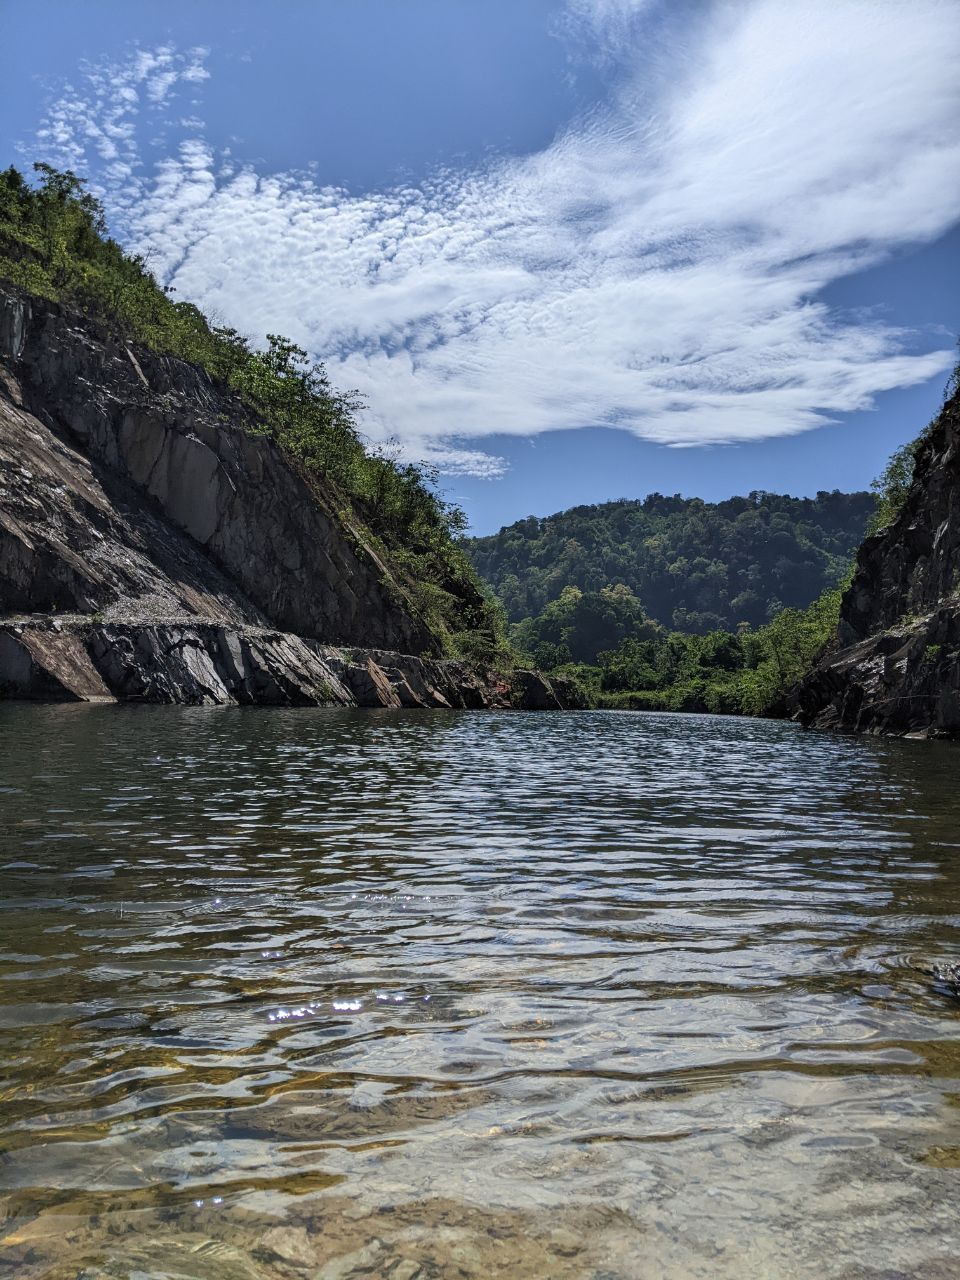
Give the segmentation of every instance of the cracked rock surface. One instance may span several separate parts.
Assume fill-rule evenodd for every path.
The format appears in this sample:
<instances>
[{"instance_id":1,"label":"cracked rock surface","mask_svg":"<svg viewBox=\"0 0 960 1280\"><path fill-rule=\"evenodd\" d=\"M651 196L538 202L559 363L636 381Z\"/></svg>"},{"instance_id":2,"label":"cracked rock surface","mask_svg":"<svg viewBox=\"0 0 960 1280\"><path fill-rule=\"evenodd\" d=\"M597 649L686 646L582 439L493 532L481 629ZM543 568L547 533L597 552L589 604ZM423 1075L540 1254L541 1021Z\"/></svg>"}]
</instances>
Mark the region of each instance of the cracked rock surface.
<instances>
[{"instance_id":1,"label":"cracked rock surface","mask_svg":"<svg viewBox=\"0 0 960 1280\"><path fill-rule=\"evenodd\" d=\"M903 736L960 738L960 393L954 392L919 449L912 486L897 519L864 542L858 555L854 578L843 599L836 647L824 657L797 692L801 719L813 727Z\"/></svg>"},{"instance_id":2,"label":"cracked rock surface","mask_svg":"<svg viewBox=\"0 0 960 1280\"><path fill-rule=\"evenodd\" d=\"M557 707L577 701L571 688L526 671L503 680L491 672L430 656L436 640L372 548L329 494L300 474L269 438L249 432L252 424L241 405L190 364L121 343L65 309L0 285L0 697L239 704L425 707Z\"/></svg>"}]
</instances>

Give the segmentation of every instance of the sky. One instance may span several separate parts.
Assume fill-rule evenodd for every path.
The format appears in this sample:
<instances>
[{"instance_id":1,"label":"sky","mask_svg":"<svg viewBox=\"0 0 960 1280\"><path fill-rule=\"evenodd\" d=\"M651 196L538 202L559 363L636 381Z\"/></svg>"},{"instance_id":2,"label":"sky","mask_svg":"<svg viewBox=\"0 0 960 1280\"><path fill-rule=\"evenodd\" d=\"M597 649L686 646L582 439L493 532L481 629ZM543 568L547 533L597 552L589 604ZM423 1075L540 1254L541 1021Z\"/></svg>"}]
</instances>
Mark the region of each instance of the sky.
<instances>
[{"instance_id":1,"label":"sky","mask_svg":"<svg viewBox=\"0 0 960 1280\"><path fill-rule=\"evenodd\" d=\"M867 487L894 448L916 435L939 406L960 330L960 58L958 0L358 0L287 0L171 0L155 3L0 0L0 164L43 160L82 173L105 204L111 230L184 299L261 343L268 332L283 332L324 362L335 384L364 394L363 432L439 467L446 495L462 504L475 533L584 502L665 492L718 499L757 488L797 494Z\"/></svg>"}]
</instances>

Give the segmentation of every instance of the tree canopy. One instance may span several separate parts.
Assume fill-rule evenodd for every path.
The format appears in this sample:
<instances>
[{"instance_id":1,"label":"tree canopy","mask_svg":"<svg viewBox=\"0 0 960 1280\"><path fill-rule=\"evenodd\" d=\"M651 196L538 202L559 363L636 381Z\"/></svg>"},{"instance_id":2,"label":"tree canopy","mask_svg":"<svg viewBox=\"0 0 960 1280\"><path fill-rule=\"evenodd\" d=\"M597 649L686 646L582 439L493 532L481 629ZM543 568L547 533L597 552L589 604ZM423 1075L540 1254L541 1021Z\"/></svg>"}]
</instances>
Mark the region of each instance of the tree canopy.
<instances>
[{"instance_id":1,"label":"tree canopy","mask_svg":"<svg viewBox=\"0 0 960 1280\"><path fill-rule=\"evenodd\" d=\"M763 715L781 703L835 636L842 590L838 586L824 593L804 610L784 609L758 630L744 623L734 632L716 629L704 635L670 631L645 616L639 602L622 586L589 594L571 586L537 616L515 625L512 634L522 655L580 682L596 706Z\"/></svg>"},{"instance_id":2,"label":"tree canopy","mask_svg":"<svg viewBox=\"0 0 960 1280\"><path fill-rule=\"evenodd\" d=\"M465 544L476 568L501 599L512 622L537 616L569 586L594 595L607 587L623 586L637 598L648 616L668 628L702 634L747 623L754 627L764 624L782 608L803 608L840 579L861 539L875 505L870 493L819 492L815 498L798 498L756 491L718 503L655 493L642 500L624 500L574 508L545 518L528 517L487 537L468 539Z\"/></svg>"}]
</instances>

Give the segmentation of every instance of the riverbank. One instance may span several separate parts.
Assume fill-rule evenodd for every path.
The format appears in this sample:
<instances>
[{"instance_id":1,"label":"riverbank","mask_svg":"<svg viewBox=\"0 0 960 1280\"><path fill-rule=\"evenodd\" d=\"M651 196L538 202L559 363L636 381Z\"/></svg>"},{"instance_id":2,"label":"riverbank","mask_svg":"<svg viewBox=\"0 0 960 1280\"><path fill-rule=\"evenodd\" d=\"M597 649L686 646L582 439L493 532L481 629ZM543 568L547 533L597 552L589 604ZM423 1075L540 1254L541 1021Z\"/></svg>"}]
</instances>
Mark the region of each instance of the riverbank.
<instances>
[{"instance_id":1,"label":"riverbank","mask_svg":"<svg viewBox=\"0 0 960 1280\"><path fill-rule=\"evenodd\" d=\"M428 708L558 710L586 705L575 683L520 669L498 672L469 663L373 650L338 648L278 630L189 620L143 624L61 617L0 620L0 697L41 701L127 701L200 705L336 706Z\"/></svg>"}]
</instances>

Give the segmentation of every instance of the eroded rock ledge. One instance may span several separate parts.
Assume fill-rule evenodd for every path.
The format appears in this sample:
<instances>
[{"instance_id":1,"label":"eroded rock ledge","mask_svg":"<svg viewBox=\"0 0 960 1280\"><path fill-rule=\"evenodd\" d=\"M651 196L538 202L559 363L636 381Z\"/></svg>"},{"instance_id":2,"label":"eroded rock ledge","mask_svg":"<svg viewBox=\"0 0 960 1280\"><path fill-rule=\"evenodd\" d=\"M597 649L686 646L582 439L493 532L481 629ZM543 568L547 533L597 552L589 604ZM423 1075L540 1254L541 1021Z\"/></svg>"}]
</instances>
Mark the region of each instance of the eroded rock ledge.
<instances>
[{"instance_id":1,"label":"eroded rock ledge","mask_svg":"<svg viewBox=\"0 0 960 1280\"><path fill-rule=\"evenodd\" d=\"M333 491L301 475L269 438L253 433L244 407L195 367L122 342L66 309L0 285L0 698L171 703L542 709L581 705L574 686L520 670L507 676L435 656L437 641L401 583L395 580Z\"/></svg>"},{"instance_id":2,"label":"eroded rock ledge","mask_svg":"<svg viewBox=\"0 0 960 1280\"><path fill-rule=\"evenodd\" d=\"M520 669L505 676L464 663L372 650L345 650L268 628L197 622L135 624L72 619L19 619L0 622L0 697L48 701L130 701L208 705L336 706L481 709L486 708L555 709L583 706L574 685Z\"/></svg>"}]
</instances>

